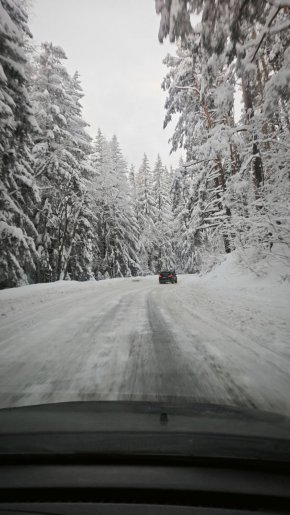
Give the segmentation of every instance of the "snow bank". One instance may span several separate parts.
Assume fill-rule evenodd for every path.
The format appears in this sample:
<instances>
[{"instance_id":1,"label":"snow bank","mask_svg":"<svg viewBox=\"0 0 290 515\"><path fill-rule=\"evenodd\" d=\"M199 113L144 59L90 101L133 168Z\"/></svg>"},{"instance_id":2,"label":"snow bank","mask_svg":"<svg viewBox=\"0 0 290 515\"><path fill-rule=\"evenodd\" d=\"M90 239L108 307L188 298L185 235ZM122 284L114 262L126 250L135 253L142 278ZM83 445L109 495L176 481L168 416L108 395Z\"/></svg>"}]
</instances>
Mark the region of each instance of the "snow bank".
<instances>
[{"instance_id":1,"label":"snow bank","mask_svg":"<svg viewBox=\"0 0 290 515\"><path fill-rule=\"evenodd\" d=\"M213 285L217 288L225 288L241 292L258 293L262 294L267 292L271 297L274 293L285 296L290 300L290 253L288 255L284 248L282 249L277 246L271 255L269 254L263 259L259 259L256 249L252 248L247 250L242 253L238 251L228 254L223 262L214 266L210 272L200 275L200 279L205 283L209 283Z\"/></svg>"},{"instance_id":2,"label":"snow bank","mask_svg":"<svg viewBox=\"0 0 290 515\"><path fill-rule=\"evenodd\" d=\"M11 312L27 310L28 306L48 305L49 303L53 303L62 299L64 303L67 298L82 298L82 293L84 295L97 287L103 289L108 287L112 279L100 281L101 282L93 281L82 282L74 281L57 281L49 283L42 283L30 285L26 285L14 288L5 289L0 291L0 316L5 312L5 316Z\"/></svg>"}]
</instances>

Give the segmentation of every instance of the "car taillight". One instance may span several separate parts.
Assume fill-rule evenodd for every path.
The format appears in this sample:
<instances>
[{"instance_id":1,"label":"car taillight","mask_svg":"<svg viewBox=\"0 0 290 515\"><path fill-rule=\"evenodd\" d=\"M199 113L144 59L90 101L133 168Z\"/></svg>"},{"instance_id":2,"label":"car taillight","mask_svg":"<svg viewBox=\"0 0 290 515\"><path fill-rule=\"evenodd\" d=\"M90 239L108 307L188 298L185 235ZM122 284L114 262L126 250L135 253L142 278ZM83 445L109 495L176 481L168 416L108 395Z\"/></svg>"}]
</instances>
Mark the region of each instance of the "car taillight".
<instances>
[{"instance_id":1,"label":"car taillight","mask_svg":"<svg viewBox=\"0 0 290 515\"><path fill-rule=\"evenodd\" d=\"M159 276L159 278L162 278L163 277L161 273Z\"/></svg>"},{"instance_id":2,"label":"car taillight","mask_svg":"<svg viewBox=\"0 0 290 515\"><path fill-rule=\"evenodd\" d=\"M173 275L171 274L168 275L169 278L173 278Z\"/></svg>"}]
</instances>

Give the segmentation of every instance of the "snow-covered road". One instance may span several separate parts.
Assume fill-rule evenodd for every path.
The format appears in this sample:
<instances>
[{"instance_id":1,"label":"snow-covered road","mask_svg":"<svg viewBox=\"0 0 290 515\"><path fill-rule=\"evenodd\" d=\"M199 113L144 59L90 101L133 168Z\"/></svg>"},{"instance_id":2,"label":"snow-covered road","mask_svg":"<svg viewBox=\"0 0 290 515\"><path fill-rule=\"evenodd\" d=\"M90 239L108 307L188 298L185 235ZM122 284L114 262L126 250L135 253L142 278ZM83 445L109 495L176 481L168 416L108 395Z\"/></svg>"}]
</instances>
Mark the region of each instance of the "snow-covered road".
<instances>
[{"instance_id":1,"label":"snow-covered road","mask_svg":"<svg viewBox=\"0 0 290 515\"><path fill-rule=\"evenodd\" d=\"M180 276L178 285L159 285L157 277L112 280L85 283L67 282L29 286L0 292L0 407L75 400L109 400L124 399L171 400L176 397L201 402L210 402L248 406L290 414L290 347L288 343L290 330L287 302L283 296L274 303L261 291L240 291L225 289L193 276Z\"/></svg>"}]
</instances>

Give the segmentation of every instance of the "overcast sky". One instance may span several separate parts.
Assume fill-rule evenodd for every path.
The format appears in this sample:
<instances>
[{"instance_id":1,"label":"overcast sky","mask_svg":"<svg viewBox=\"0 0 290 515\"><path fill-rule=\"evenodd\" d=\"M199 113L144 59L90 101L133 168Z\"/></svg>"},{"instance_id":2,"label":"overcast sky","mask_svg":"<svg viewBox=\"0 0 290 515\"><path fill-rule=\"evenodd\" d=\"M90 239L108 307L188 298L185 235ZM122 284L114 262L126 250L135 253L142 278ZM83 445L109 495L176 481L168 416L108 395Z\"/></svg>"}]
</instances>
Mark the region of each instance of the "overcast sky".
<instances>
[{"instance_id":1,"label":"overcast sky","mask_svg":"<svg viewBox=\"0 0 290 515\"><path fill-rule=\"evenodd\" d=\"M166 96L160 86L167 69L161 62L168 52L174 53L175 47L167 42L162 45L158 42L158 31L159 19L156 14L154 0L33 0L30 24L31 30L37 43L44 41L50 41L63 47L68 57L66 64L70 73L79 70L85 95L83 101L85 119L90 125L89 132L94 137L99 127L108 139L115 133L128 161L139 167L145 151L153 165L159 151L165 164L177 165L180 154L174 154L169 158L170 147L168 140L173 130L173 126L164 131L162 127L165 112L164 105Z\"/></svg>"}]
</instances>

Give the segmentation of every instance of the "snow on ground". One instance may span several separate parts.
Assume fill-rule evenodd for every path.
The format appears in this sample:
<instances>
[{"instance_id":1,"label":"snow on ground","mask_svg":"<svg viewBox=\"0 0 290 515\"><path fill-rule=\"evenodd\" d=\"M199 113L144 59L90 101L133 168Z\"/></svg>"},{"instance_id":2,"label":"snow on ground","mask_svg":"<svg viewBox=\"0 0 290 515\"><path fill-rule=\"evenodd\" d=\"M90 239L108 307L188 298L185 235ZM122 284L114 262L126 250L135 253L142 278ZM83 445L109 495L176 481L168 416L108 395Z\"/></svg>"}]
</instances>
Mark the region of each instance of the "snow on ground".
<instances>
[{"instance_id":1,"label":"snow on ground","mask_svg":"<svg viewBox=\"0 0 290 515\"><path fill-rule=\"evenodd\" d=\"M290 320L289 313L290 285L281 267L272 267L265 276L244 269L235 253L205 276L189 275L179 276L178 285L158 285L158 277L118 279L99 282L60 282L22 287L0 292L0 407L75 400L108 399L189 400L251 407L290 414Z\"/></svg>"},{"instance_id":2,"label":"snow on ground","mask_svg":"<svg viewBox=\"0 0 290 515\"><path fill-rule=\"evenodd\" d=\"M258 341L260 346L264 344L271 350L276 350L290 354L290 286L289 265L285 260L269 259L269 256L256 264L253 254L249 251L246 256L235 253L228 255L226 260L216 267L209 273L200 278L199 285L211 290L211 303L218 299L214 308L219 311L221 317L226 317L227 325L233 324L235 328L239 330L241 335L244 332Z\"/></svg>"}]
</instances>

